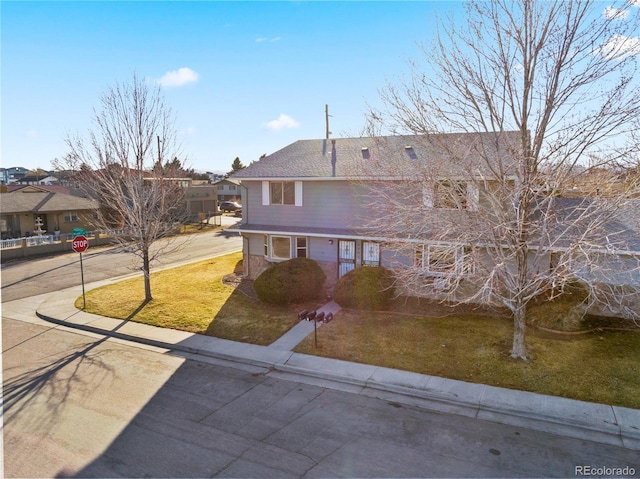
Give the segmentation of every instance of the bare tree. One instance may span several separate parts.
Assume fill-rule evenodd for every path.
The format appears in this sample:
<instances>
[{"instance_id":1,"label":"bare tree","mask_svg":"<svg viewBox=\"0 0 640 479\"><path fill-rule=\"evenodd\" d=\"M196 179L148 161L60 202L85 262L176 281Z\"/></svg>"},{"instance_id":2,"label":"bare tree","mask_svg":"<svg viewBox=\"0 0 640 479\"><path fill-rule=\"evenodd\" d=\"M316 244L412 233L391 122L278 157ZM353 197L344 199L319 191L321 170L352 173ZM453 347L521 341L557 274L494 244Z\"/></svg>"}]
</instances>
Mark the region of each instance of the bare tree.
<instances>
[{"instance_id":1,"label":"bare tree","mask_svg":"<svg viewBox=\"0 0 640 479\"><path fill-rule=\"evenodd\" d=\"M577 280L589 290L589 305L612 309L614 301L623 314L632 318L636 313L623 296L628 292L620 283L638 281L638 227L637 180L620 181L617 188L602 194L604 184L580 193L567 185L576 185L576 175L589 175L594 169L612 174L620 161L638 161L638 143L631 138L640 110L640 87L635 59L640 53L638 34L639 8L632 1L604 9L601 2L577 1L496 0L465 3L466 21L462 27L442 21L434 43L424 49L426 64L412 63L410 79L386 86L382 93L383 107L370 110L370 135L405 134L417 149L417 161L408 161L406 152L380 141L378 157L363 164L376 171L369 176L402 179L369 183L368 201L379 205L380 216L370 225L404 254L397 271L403 284L418 294L433 294L448 301L484 303L506 307L515 319L511 357L527 359L525 335L528 304L544 295L552 299ZM461 131L469 135L442 134Z\"/></svg>"},{"instance_id":2,"label":"bare tree","mask_svg":"<svg viewBox=\"0 0 640 479\"><path fill-rule=\"evenodd\" d=\"M154 165L170 164L179 154L172 110L165 103L159 87L152 86L134 75L130 83L121 83L107 89L100 99L102 108L94 110L94 128L89 130L87 136L66 137L69 153L64 160L66 168L77 172L77 178L89 195L96 198L101 203L101 213L95 221L96 227L114 232L113 237L116 242L126 247L141 258L145 289L145 303L152 300L150 277L151 263L167 250L167 246L151 249L152 245L158 240L175 232L176 223L185 220L184 185L177 179L173 168L154 168Z\"/></svg>"}]
</instances>

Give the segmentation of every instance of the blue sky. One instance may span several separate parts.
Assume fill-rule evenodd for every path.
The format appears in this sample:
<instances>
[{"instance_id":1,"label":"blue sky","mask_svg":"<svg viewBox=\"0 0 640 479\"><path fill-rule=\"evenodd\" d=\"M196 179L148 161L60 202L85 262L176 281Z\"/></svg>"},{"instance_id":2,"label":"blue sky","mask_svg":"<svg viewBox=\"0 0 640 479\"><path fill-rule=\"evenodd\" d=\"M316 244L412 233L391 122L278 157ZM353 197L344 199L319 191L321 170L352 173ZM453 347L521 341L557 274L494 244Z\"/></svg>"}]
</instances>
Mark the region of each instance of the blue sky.
<instances>
[{"instance_id":1,"label":"blue sky","mask_svg":"<svg viewBox=\"0 0 640 479\"><path fill-rule=\"evenodd\" d=\"M381 2L365 1L337 2L222 2L206 1L58 2L2 1L1 5L2 39L2 158L2 167L17 166L51 168L51 161L66 154L64 139L68 133L85 133L90 126L93 109L108 86L131 79L132 73L162 83L164 96L175 112L189 167L205 171L228 171L235 156L246 164L299 139L323 138L325 133L324 105L328 103L333 137L359 135L365 123L366 104L379 104L378 91L384 83L408 72L407 61L421 57L418 44L427 40L434 30L434 15L461 6L451 2Z\"/></svg>"}]
</instances>

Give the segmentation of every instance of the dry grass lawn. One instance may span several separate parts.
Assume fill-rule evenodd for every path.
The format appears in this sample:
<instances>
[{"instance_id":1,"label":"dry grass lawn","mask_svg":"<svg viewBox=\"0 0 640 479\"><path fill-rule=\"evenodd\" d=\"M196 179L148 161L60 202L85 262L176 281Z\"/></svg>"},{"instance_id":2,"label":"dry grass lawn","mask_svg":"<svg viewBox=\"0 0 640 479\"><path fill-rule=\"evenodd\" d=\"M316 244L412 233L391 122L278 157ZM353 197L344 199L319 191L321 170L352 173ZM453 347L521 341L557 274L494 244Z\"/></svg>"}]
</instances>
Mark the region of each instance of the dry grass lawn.
<instances>
[{"instance_id":1,"label":"dry grass lawn","mask_svg":"<svg viewBox=\"0 0 640 479\"><path fill-rule=\"evenodd\" d=\"M439 318L391 313L368 313L342 310L333 321L318 328L318 349L314 347L313 334L296 348L298 352L394 368L443 377L626 407L640 408L640 333L606 331L578 334L553 334L529 328L527 340L532 358L530 362L514 361L509 356L512 332L511 322L504 318L465 314ZM142 278L136 278L87 292L87 311L98 314L255 344L268 345L297 323L296 312L301 309L315 309L320 303L279 308L267 306L222 283L222 278L239 267L242 254L238 253L152 274L153 301L140 308L144 297ZM81 297L75 305L81 307Z\"/></svg>"},{"instance_id":2,"label":"dry grass lawn","mask_svg":"<svg viewBox=\"0 0 640 479\"><path fill-rule=\"evenodd\" d=\"M640 364L637 359L640 348L640 333L607 331L579 334L560 334L528 329L527 342L532 360L526 362L511 359L509 355L512 335L512 324L510 320L472 315L458 315L445 318L430 318L384 313L365 314L354 311L341 311L331 323L323 325L318 331L318 349L315 348L313 338L309 337L294 350L298 352L399 369L448 378L576 399L635 408L640 408Z\"/></svg>"},{"instance_id":3,"label":"dry grass lawn","mask_svg":"<svg viewBox=\"0 0 640 479\"><path fill-rule=\"evenodd\" d=\"M247 296L222 282L223 277L238 268L242 257L241 252L151 274L152 301L143 306L144 289L142 276L86 292L87 307L86 312L163 327L210 335L216 337L262 345L269 345L297 323L296 307L286 308L271 307ZM78 299L75 307L82 307L82 298Z\"/></svg>"}]
</instances>

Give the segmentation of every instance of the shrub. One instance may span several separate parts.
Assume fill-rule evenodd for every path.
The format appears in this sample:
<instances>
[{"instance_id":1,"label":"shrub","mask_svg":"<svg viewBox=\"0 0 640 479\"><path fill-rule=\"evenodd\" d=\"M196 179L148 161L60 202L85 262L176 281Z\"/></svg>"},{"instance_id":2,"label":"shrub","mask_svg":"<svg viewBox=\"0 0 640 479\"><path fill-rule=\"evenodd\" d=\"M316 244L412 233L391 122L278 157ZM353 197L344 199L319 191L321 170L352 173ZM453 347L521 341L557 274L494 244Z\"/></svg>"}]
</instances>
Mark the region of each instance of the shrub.
<instances>
[{"instance_id":1,"label":"shrub","mask_svg":"<svg viewBox=\"0 0 640 479\"><path fill-rule=\"evenodd\" d=\"M349 272L338 280L334 290L334 300L343 307L368 310L387 310L394 295L394 278L391 271L383 267L359 267Z\"/></svg>"},{"instance_id":2,"label":"shrub","mask_svg":"<svg viewBox=\"0 0 640 479\"><path fill-rule=\"evenodd\" d=\"M266 303L278 305L297 303L320 297L326 276L317 262L307 258L295 258L290 260L275 264L262 272L254 282L254 288L259 299Z\"/></svg>"},{"instance_id":3,"label":"shrub","mask_svg":"<svg viewBox=\"0 0 640 479\"><path fill-rule=\"evenodd\" d=\"M560 295L550 300L543 296L535 299L527 309L527 318L529 323L539 326L559 330L571 331L581 329L586 313L588 292L585 286L577 282L565 286L564 292Z\"/></svg>"}]
</instances>

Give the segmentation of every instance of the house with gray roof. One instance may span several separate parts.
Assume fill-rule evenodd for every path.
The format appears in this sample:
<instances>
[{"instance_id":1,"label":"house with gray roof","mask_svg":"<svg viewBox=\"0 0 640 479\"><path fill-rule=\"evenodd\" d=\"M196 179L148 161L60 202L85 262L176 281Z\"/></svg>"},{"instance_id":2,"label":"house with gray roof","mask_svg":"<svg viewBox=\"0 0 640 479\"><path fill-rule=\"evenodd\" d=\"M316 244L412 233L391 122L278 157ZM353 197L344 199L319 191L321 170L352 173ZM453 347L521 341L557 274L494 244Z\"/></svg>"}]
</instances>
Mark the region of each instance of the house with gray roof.
<instances>
[{"instance_id":1,"label":"house with gray roof","mask_svg":"<svg viewBox=\"0 0 640 479\"><path fill-rule=\"evenodd\" d=\"M491 196L492 178L500 177L508 184L515 184L520 132L466 133L302 140L297 141L235 173L233 179L241 183L243 211L241 223L232 229L243 236L244 275L253 280L271 264L297 257L307 257L316 261L327 274L329 290L345 273L359 266L413 267L421 270L435 297L444 297L451 272L458 276L465 275L470 285L475 270L468 251L482 249L470 230L471 218L486 208ZM621 274L611 275L607 280L640 288L640 228L637 203L629 202L615 220L605 225L628 245L628 250L615 253ZM378 227L377 220L386 221L389 203L395 208L415 211L416 221L407 221L411 215L403 215L405 222L393 225L394 231ZM540 259L540 268L553 268L555 249L560 252L568 248L566 230ZM586 209L589 199L559 198L552 201L558 217L577 211L573 203L581 201ZM397 196L371 194L372 190L388 188ZM601 261L613 264L609 251L599 251ZM461 287L456 293L469 294ZM449 228L444 234L443 223ZM407 244L403 250L398 243Z\"/></svg>"},{"instance_id":2,"label":"house with gray roof","mask_svg":"<svg viewBox=\"0 0 640 479\"><path fill-rule=\"evenodd\" d=\"M83 227L90 225L94 215L98 214L99 205L96 201L67 194L59 188L54 190L51 186L30 186L10 190L6 187L0 196L0 228L3 239L10 238L16 238L38 234L53 234L57 231L62 234L72 233L74 228Z\"/></svg>"},{"instance_id":3,"label":"house with gray roof","mask_svg":"<svg viewBox=\"0 0 640 479\"><path fill-rule=\"evenodd\" d=\"M499 136L484 134L415 135L368 138L346 138L297 141L234 174L233 179L242 184L243 219L235 229L244 237L244 273L250 278L255 278L272 263L296 257L308 257L318 262L327 274L329 288L344 274L361 265L390 265L397 253L384 248L385 238L379 236L371 226L371 219L376 217L377 206L365 194L366 186L375 182L406 181L414 173L418 164L428 164L433 174L457 179L464 209L471 209L477 206L481 193L467 181L470 173L478 176L489 173L481 168L491 168L491 161L478 162L478 154L504 165L518 132L510 132ZM421 192L419 201L431 201L436 209L442 202L432 193L428 199Z\"/></svg>"},{"instance_id":4,"label":"house with gray roof","mask_svg":"<svg viewBox=\"0 0 640 479\"><path fill-rule=\"evenodd\" d=\"M240 183L232 178L225 178L227 179L222 179L213 183L216 188L217 192L217 198L219 204L225 201L242 202L241 194Z\"/></svg>"}]
</instances>

